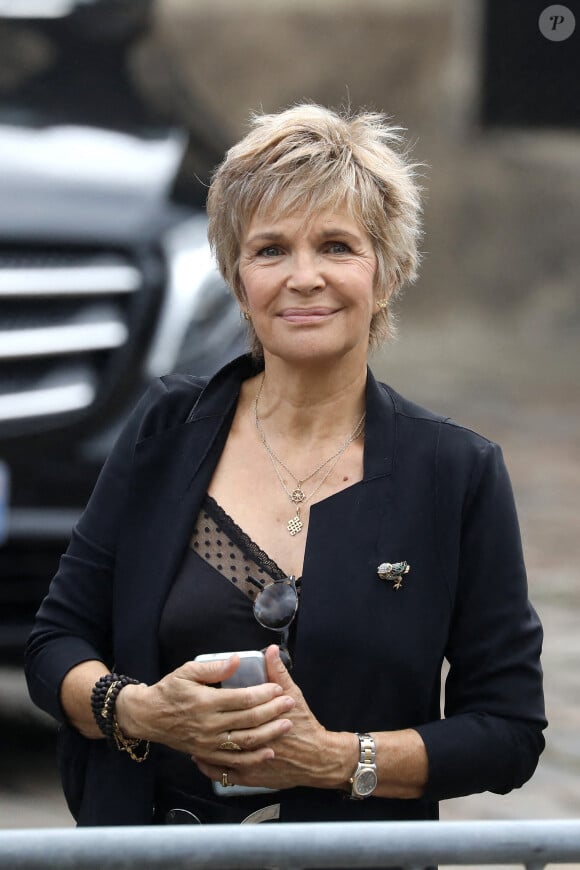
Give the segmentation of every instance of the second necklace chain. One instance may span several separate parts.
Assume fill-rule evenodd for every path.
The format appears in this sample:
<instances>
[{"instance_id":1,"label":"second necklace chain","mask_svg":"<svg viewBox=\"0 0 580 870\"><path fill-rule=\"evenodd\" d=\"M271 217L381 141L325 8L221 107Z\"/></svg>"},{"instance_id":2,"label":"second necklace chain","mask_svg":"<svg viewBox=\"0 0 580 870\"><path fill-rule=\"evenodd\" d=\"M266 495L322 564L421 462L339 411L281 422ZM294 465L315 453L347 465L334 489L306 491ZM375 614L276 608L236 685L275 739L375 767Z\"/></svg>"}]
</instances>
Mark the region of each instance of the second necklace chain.
<instances>
[{"instance_id":1,"label":"second necklace chain","mask_svg":"<svg viewBox=\"0 0 580 870\"><path fill-rule=\"evenodd\" d=\"M263 377L254 402L254 420L256 429L282 487L290 500L296 507L295 515L288 521L287 526L288 531L291 536L298 534L304 526L300 517L300 506L313 497L320 489L332 472L349 445L361 435L364 429L365 411L352 431L338 450L316 467L312 472L301 478L297 477L277 455L267 441L259 416L258 409L259 401L261 396L265 378ZM329 466L326 472L311 493L306 494L302 488L303 484L327 466ZM285 470L294 481L295 486L292 492L288 489L278 466Z\"/></svg>"}]
</instances>

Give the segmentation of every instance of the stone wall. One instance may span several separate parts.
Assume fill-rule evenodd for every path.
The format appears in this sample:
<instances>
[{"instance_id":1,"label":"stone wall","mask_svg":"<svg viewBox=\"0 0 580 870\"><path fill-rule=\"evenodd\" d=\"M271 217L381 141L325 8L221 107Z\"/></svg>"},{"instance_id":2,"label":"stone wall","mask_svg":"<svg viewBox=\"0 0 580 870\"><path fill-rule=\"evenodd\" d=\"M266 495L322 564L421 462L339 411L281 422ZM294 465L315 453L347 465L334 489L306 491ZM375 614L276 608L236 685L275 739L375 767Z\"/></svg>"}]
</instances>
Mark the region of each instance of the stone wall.
<instances>
[{"instance_id":1,"label":"stone wall","mask_svg":"<svg viewBox=\"0 0 580 870\"><path fill-rule=\"evenodd\" d=\"M477 121L481 11L479 0L352 0L286 0L158 0L155 35L136 58L136 69L149 70L149 90L161 100L177 99L165 66L169 55L185 91L209 106L232 140L243 131L247 115L254 109L274 110L305 98L335 106L350 100L351 104L385 111L409 130L416 160L429 164L426 177L424 260L421 277L402 302L417 316L473 311L518 331L531 332L537 341L575 342L580 329L580 246L576 241L580 211L580 136L559 131L494 133L481 130Z\"/></svg>"}]
</instances>

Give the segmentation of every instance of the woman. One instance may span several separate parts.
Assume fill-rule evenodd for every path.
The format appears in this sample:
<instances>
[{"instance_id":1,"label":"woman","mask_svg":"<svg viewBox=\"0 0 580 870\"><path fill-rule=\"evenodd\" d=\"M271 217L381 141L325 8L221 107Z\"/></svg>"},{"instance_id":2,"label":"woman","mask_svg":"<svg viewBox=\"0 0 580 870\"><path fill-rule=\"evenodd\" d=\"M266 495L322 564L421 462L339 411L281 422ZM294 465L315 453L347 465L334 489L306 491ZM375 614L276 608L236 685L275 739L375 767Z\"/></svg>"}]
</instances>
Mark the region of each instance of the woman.
<instances>
[{"instance_id":1,"label":"woman","mask_svg":"<svg viewBox=\"0 0 580 870\"><path fill-rule=\"evenodd\" d=\"M241 821L250 817L295 820L436 818L438 800L485 790L505 793L530 778L543 747L544 718L540 666L541 626L529 604L512 491L497 445L407 400L375 380L367 368L367 352L391 332L391 301L417 270L420 202L414 167L400 151L400 133L377 114L343 116L310 104L255 118L250 133L225 156L209 191L210 240L249 326L252 354L231 363L208 382L178 374L159 380L140 403L111 454L40 611L26 654L31 697L63 723L68 798L80 824L122 824L179 821ZM247 688L216 687L238 670L239 657L208 663L192 661L198 654L266 648L267 682ZM450 661L444 720L440 715L440 676L443 659ZM278 790L242 796L232 785ZM285 610L272 622L268 596Z\"/></svg>"}]
</instances>

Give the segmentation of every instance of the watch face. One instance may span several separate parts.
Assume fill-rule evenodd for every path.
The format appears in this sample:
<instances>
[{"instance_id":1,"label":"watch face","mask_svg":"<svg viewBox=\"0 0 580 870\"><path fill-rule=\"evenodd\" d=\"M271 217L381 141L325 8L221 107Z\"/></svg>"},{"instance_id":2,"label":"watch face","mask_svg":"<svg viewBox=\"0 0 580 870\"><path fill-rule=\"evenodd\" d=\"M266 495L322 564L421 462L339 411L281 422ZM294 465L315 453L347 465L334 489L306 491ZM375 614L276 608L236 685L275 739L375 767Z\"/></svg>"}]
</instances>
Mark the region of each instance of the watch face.
<instances>
[{"instance_id":1,"label":"watch face","mask_svg":"<svg viewBox=\"0 0 580 870\"><path fill-rule=\"evenodd\" d=\"M370 795L374 790L377 784L377 775L374 768L368 767L359 771L355 779L355 789L357 794L363 797Z\"/></svg>"}]
</instances>

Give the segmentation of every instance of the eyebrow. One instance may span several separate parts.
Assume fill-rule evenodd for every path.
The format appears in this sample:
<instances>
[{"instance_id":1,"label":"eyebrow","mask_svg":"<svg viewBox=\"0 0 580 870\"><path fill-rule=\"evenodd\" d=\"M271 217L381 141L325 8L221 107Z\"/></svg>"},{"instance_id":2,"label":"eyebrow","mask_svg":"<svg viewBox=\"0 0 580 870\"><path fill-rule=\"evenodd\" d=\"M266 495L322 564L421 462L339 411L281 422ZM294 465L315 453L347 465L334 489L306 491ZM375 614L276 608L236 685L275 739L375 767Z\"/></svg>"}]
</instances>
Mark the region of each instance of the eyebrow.
<instances>
[{"instance_id":1,"label":"eyebrow","mask_svg":"<svg viewBox=\"0 0 580 870\"><path fill-rule=\"evenodd\" d=\"M261 241L276 242L284 241L286 237L284 233L275 230L269 231L266 230L249 236L245 241L246 244L254 244ZM344 228L337 226L337 227L326 229L319 233L319 239L324 240L341 236L360 242L362 241L361 237Z\"/></svg>"},{"instance_id":2,"label":"eyebrow","mask_svg":"<svg viewBox=\"0 0 580 870\"><path fill-rule=\"evenodd\" d=\"M285 237L283 233L272 231L264 231L250 236L244 241L250 244L261 241L282 241Z\"/></svg>"}]
</instances>

